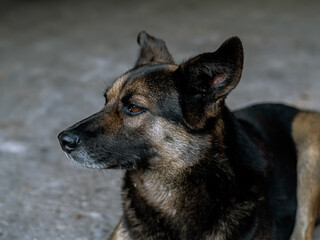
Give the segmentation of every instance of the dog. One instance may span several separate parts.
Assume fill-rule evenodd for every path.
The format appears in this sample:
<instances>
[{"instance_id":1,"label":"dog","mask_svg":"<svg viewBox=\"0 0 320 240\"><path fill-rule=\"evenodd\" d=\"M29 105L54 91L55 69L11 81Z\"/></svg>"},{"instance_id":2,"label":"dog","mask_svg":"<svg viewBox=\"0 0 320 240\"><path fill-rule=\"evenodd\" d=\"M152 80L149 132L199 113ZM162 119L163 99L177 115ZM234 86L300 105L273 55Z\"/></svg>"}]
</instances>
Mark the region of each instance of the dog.
<instances>
[{"instance_id":1,"label":"dog","mask_svg":"<svg viewBox=\"0 0 320 240\"><path fill-rule=\"evenodd\" d=\"M312 234L319 206L320 168L320 114L280 104L259 104L231 112L225 104L226 97L237 85L241 76L243 65L243 48L239 37L233 37L227 40L214 52L203 53L177 65L168 50L164 41L149 35L145 31L138 34L140 52L133 68L122 75L105 91L105 104L101 111L83 120L62 132L58 136L62 148L69 158L88 168L103 169L125 169L123 189L123 217L109 239L113 240L126 239L213 239L218 240L281 239L312 239Z\"/></svg>"}]
</instances>

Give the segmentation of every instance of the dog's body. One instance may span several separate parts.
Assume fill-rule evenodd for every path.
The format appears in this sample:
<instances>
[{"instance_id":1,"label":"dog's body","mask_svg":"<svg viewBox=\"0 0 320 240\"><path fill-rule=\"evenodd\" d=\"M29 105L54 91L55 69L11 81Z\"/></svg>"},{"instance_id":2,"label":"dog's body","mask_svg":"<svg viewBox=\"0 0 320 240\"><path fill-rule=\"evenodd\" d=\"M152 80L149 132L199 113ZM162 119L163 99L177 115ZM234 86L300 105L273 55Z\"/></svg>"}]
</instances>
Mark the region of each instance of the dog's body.
<instances>
[{"instance_id":1,"label":"dog's body","mask_svg":"<svg viewBox=\"0 0 320 240\"><path fill-rule=\"evenodd\" d=\"M298 185L298 201L302 196L307 200L299 202L297 222L306 224L300 228L296 226L294 237L298 239L307 239L311 238L319 200L319 177L314 177L315 190L313 194L304 195L305 187L310 182L304 179L311 172L315 175L317 166L320 170L320 138L319 123L320 115L277 104L263 104L250 107L231 113L224 103L226 96L239 83L243 62L243 50L239 38L232 38L225 42L216 52L202 54L179 65L175 64L163 41L154 38L143 32L139 36L138 41L141 47L141 52L135 67L121 76L106 92L106 105L101 111L66 130L59 135L61 146L69 156L83 165L92 168L119 168L126 169L123 190L123 202L124 216L110 239L238 239L289 239L294 227L297 205L297 164L306 171L299 172ZM303 130L312 123L307 133ZM306 223L305 216L312 221Z\"/></svg>"},{"instance_id":2,"label":"dog's body","mask_svg":"<svg viewBox=\"0 0 320 240\"><path fill-rule=\"evenodd\" d=\"M226 108L223 114L225 127L217 131L225 133L223 139L216 140L221 136L214 136L213 149L209 146L201 151L208 151L208 156L220 156L216 159L207 157L202 161L197 159L198 163L188 167L178 176L173 173L173 180L167 175L170 169L160 173L151 172L149 176L136 171L128 171L125 178L124 193L124 211L125 221L135 239L272 239L288 239L293 229L296 206L296 154L290 127L287 123L292 121L298 110L280 105L259 105L236 112L233 116ZM172 167L168 164L168 168Z\"/></svg>"}]
</instances>

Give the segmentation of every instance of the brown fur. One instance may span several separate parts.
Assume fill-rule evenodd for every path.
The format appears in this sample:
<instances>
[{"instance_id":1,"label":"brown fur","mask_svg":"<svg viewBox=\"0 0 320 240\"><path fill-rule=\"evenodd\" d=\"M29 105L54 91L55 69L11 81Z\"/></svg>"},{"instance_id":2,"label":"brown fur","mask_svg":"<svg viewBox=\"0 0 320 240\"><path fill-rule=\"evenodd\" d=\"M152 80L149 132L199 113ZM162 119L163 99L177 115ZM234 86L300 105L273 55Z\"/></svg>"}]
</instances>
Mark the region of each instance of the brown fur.
<instances>
[{"instance_id":1,"label":"brown fur","mask_svg":"<svg viewBox=\"0 0 320 240\"><path fill-rule=\"evenodd\" d=\"M313 231L319 208L320 200L320 121L320 114L312 112L300 112L295 118L292 125L292 132L297 149L298 157L297 172L298 170L298 207L294 232L290 240L313 240Z\"/></svg>"},{"instance_id":2,"label":"brown fur","mask_svg":"<svg viewBox=\"0 0 320 240\"><path fill-rule=\"evenodd\" d=\"M123 220L121 219L117 226L114 230L114 231L110 236L108 239L109 240L128 240L130 239L128 233L124 227L123 226Z\"/></svg>"}]
</instances>

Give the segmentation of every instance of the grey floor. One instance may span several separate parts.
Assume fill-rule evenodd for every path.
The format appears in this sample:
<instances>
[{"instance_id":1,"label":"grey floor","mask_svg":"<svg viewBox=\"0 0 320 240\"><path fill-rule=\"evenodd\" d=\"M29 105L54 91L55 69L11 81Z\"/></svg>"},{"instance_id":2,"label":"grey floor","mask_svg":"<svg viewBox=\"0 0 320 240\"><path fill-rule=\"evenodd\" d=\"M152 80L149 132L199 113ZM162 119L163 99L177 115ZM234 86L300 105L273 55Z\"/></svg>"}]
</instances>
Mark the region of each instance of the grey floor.
<instances>
[{"instance_id":1,"label":"grey floor","mask_svg":"<svg viewBox=\"0 0 320 240\"><path fill-rule=\"evenodd\" d=\"M230 108L238 108L252 103L265 101L280 102L320 111L320 2L315 0L303 1L229 1L223 4L217 1L182 1L178 3L169 0L153 1L75 1L1 1L0 6L0 239L74 239L78 240L93 239L106 239L121 215L120 191L122 171L94 171L78 167L65 157L60 148L56 137L61 130L103 107L103 90L114 79L133 65L137 54L136 35L142 29L166 40L168 47L178 62L205 51L214 51L228 36L237 35L243 40L245 51L245 67L241 83L228 99Z\"/></svg>"}]
</instances>

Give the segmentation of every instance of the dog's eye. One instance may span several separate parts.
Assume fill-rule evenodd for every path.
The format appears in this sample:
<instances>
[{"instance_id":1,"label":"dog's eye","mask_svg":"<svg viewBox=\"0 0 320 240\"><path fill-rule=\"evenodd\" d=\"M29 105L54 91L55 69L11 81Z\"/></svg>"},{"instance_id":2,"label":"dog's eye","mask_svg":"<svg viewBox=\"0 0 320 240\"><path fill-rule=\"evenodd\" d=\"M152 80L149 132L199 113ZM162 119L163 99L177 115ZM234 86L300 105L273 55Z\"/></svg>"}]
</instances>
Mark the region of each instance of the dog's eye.
<instances>
[{"instance_id":1,"label":"dog's eye","mask_svg":"<svg viewBox=\"0 0 320 240\"><path fill-rule=\"evenodd\" d=\"M141 111L142 109L133 105L133 106L130 107L130 111L134 113L137 113Z\"/></svg>"},{"instance_id":2,"label":"dog's eye","mask_svg":"<svg viewBox=\"0 0 320 240\"><path fill-rule=\"evenodd\" d=\"M127 111L131 114L137 115L136 114L142 113L143 110L144 109L133 104L130 104L128 107Z\"/></svg>"},{"instance_id":3,"label":"dog's eye","mask_svg":"<svg viewBox=\"0 0 320 240\"><path fill-rule=\"evenodd\" d=\"M142 111L142 108L138 107L134 105L130 105L128 110L133 113L138 113Z\"/></svg>"}]
</instances>

